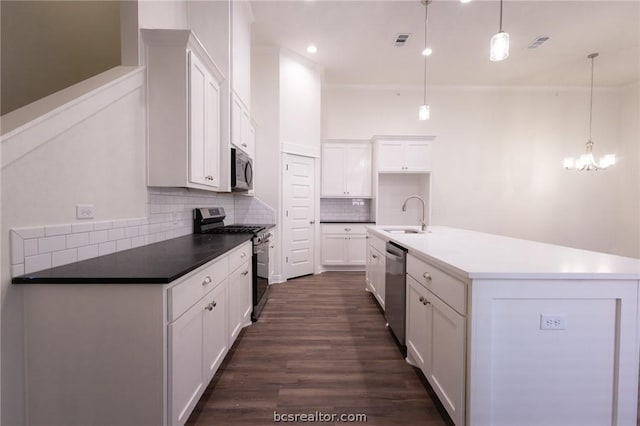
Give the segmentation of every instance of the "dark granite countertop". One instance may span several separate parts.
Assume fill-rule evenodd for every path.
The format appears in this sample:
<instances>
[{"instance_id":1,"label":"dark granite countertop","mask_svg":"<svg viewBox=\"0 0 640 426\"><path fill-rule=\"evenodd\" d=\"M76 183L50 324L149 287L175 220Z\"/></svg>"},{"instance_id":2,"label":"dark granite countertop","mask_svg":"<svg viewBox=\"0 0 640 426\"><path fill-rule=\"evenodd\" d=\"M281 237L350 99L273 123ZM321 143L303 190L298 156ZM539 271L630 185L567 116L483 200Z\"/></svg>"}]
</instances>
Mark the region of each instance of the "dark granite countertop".
<instances>
[{"instance_id":1,"label":"dark granite countertop","mask_svg":"<svg viewBox=\"0 0 640 426\"><path fill-rule=\"evenodd\" d=\"M320 223L358 223L369 224L373 224L377 223L375 221L365 220L321 220Z\"/></svg>"},{"instance_id":2,"label":"dark granite countertop","mask_svg":"<svg viewBox=\"0 0 640 426\"><path fill-rule=\"evenodd\" d=\"M18 284L81 284L102 283L163 284L168 283L186 274L251 239L252 234L192 234L140 247L36 272L13 278L11 283Z\"/></svg>"}]
</instances>

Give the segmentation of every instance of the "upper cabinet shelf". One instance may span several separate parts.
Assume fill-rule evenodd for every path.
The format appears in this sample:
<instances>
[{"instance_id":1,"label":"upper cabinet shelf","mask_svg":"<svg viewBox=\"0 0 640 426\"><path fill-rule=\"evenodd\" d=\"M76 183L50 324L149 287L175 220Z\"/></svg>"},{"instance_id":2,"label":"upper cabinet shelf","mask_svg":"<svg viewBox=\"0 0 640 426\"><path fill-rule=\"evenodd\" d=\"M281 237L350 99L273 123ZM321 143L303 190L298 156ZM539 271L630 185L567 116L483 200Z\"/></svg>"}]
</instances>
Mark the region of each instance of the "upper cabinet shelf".
<instances>
[{"instance_id":1,"label":"upper cabinet shelf","mask_svg":"<svg viewBox=\"0 0 640 426\"><path fill-rule=\"evenodd\" d=\"M145 45L145 61L147 68L148 136L148 186L186 187L217 191L220 187L221 99L221 84L225 77L195 35L189 30L142 29L142 35Z\"/></svg>"}]
</instances>

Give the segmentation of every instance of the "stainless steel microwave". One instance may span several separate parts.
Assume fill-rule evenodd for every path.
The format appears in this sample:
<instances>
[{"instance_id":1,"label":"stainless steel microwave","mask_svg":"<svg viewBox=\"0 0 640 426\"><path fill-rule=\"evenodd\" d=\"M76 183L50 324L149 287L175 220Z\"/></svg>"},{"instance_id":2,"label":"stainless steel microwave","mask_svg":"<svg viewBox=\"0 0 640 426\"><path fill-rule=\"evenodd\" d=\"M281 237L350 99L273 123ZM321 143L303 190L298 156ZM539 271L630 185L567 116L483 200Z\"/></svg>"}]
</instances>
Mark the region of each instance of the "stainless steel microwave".
<instances>
[{"instance_id":1,"label":"stainless steel microwave","mask_svg":"<svg viewBox=\"0 0 640 426\"><path fill-rule=\"evenodd\" d=\"M231 148L231 187L232 191L247 191L253 189L253 172L252 159L244 152L235 148Z\"/></svg>"}]
</instances>

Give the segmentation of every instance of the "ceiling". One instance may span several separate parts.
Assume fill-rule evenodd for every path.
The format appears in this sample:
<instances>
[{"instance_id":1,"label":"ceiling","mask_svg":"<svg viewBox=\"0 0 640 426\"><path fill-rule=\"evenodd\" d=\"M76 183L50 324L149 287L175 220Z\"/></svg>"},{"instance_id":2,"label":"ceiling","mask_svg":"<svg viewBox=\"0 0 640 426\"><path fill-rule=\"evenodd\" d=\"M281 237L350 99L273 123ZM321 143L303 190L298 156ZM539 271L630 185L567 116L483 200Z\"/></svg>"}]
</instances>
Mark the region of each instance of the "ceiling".
<instances>
[{"instance_id":1,"label":"ceiling","mask_svg":"<svg viewBox=\"0 0 640 426\"><path fill-rule=\"evenodd\" d=\"M474 0L464 5L457 0L434 0L429 6L429 44L434 52L428 59L428 82L435 85L454 85L585 86L589 84L590 66L589 53L598 52L599 56L595 61L595 86L624 86L640 80L640 0L616 1L564 1L552 0L532 1L504 0L503 29L511 35L510 57L503 62L490 62L489 57L489 40L499 29L499 2L494 0ZM252 44L282 46L310 59L324 68L325 83L339 85L422 86L423 80L424 7L419 0L286 0L282 1L252 0L252 6L255 20L252 27ZM393 45L397 33L412 33L406 45L400 48ZM537 49L526 48L537 36L550 36L549 40ZM311 43L319 47L315 55L307 54L306 47Z\"/></svg>"}]
</instances>

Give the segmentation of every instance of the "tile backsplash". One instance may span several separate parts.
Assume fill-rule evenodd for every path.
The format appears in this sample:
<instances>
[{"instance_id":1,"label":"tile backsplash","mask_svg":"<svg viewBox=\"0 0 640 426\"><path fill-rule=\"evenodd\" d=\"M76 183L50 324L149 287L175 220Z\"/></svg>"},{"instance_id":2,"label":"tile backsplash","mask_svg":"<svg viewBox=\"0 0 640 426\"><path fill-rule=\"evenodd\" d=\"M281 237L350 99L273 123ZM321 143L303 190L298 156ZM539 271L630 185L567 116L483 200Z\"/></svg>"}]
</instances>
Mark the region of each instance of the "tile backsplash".
<instances>
[{"instance_id":1,"label":"tile backsplash","mask_svg":"<svg viewBox=\"0 0 640 426\"><path fill-rule=\"evenodd\" d=\"M255 197L222 193L217 193L179 188L149 188L147 192L147 216L143 217L101 221L84 221L67 224L61 224L16 228L10 230L10 249L11 275L16 276L141 246L193 233L192 210L197 207L218 206L224 207L227 216L224 223L275 223L275 214L273 209Z\"/></svg>"},{"instance_id":2,"label":"tile backsplash","mask_svg":"<svg viewBox=\"0 0 640 426\"><path fill-rule=\"evenodd\" d=\"M371 221L371 199L358 199L328 198L322 198L320 201L320 215L321 221L338 220L367 221Z\"/></svg>"}]
</instances>

